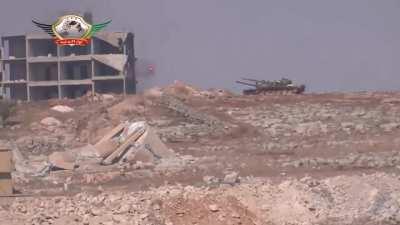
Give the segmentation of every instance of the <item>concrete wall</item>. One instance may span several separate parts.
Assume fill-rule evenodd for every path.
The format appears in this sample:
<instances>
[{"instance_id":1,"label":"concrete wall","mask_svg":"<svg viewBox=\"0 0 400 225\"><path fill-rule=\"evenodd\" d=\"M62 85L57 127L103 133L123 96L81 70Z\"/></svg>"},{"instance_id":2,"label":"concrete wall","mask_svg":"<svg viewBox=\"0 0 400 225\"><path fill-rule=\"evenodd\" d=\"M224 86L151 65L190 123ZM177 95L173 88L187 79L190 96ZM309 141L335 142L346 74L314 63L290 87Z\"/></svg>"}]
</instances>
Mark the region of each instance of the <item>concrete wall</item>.
<instances>
[{"instance_id":1,"label":"concrete wall","mask_svg":"<svg viewBox=\"0 0 400 225\"><path fill-rule=\"evenodd\" d=\"M4 63L4 67L5 71L4 72L4 79L5 81L14 80L19 80L24 79L22 80L27 80L26 66L26 62L24 61L12 61Z\"/></svg>"},{"instance_id":2,"label":"concrete wall","mask_svg":"<svg viewBox=\"0 0 400 225\"><path fill-rule=\"evenodd\" d=\"M75 98L80 97L84 95L92 90L91 85L63 85L65 86L61 86L61 97L64 98Z\"/></svg>"},{"instance_id":3,"label":"concrete wall","mask_svg":"<svg viewBox=\"0 0 400 225\"><path fill-rule=\"evenodd\" d=\"M5 81L9 81L10 79L10 65L11 64L7 63L2 62L4 63L3 66L2 80Z\"/></svg>"},{"instance_id":4,"label":"concrete wall","mask_svg":"<svg viewBox=\"0 0 400 225\"><path fill-rule=\"evenodd\" d=\"M100 93L115 93L119 94L123 93L123 80L98 80L100 81L95 81L94 86L95 84L95 92Z\"/></svg>"},{"instance_id":5,"label":"concrete wall","mask_svg":"<svg viewBox=\"0 0 400 225\"><path fill-rule=\"evenodd\" d=\"M88 46L64 46L60 47L60 55L63 56L71 56L72 54L77 55L86 55L90 54L91 47L89 46L91 45L86 45Z\"/></svg>"},{"instance_id":6,"label":"concrete wall","mask_svg":"<svg viewBox=\"0 0 400 225\"><path fill-rule=\"evenodd\" d=\"M10 95L11 99L23 100L27 100L27 91L26 84L18 84L10 86Z\"/></svg>"},{"instance_id":7,"label":"concrete wall","mask_svg":"<svg viewBox=\"0 0 400 225\"><path fill-rule=\"evenodd\" d=\"M58 68L57 63L31 63L29 64L30 76L30 80L33 81L43 81L58 80Z\"/></svg>"},{"instance_id":8,"label":"concrete wall","mask_svg":"<svg viewBox=\"0 0 400 225\"><path fill-rule=\"evenodd\" d=\"M53 40L49 39L31 39L33 40L29 40L29 56L31 57L44 56L48 57L50 53L51 55L52 56L57 56L57 46L54 42Z\"/></svg>"},{"instance_id":9,"label":"concrete wall","mask_svg":"<svg viewBox=\"0 0 400 225\"><path fill-rule=\"evenodd\" d=\"M86 79L90 79L91 77L92 70L90 61L79 61L77 62L62 62L61 65L61 79L64 80L75 80Z\"/></svg>"},{"instance_id":10,"label":"concrete wall","mask_svg":"<svg viewBox=\"0 0 400 225\"><path fill-rule=\"evenodd\" d=\"M9 37L11 38L4 39L4 49L3 53L4 58L8 58L11 56L17 58L25 58L26 56L26 48L25 37Z\"/></svg>"},{"instance_id":11,"label":"concrete wall","mask_svg":"<svg viewBox=\"0 0 400 225\"><path fill-rule=\"evenodd\" d=\"M50 86L46 87L30 87L31 100L45 100L54 98L58 98L58 87L56 86Z\"/></svg>"},{"instance_id":12,"label":"concrete wall","mask_svg":"<svg viewBox=\"0 0 400 225\"><path fill-rule=\"evenodd\" d=\"M97 61L96 60L94 64L95 72L95 76L105 76L120 75L121 72L115 69Z\"/></svg>"},{"instance_id":13,"label":"concrete wall","mask_svg":"<svg viewBox=\"0 0 400 225\"><path fill-rule=\"evenodd\" d=\"M114 46L102 40L97 38L93 38L92 41L94 52L94 54L123 54L123 51L117 47Z\"/></svg>"},{"instance_id":14,"label":"concrete wall","mask_svg":"<svg viewBox=\"0 0 400 225\"><path fill-rule=\"evenodd\" d=\"M134 36L132 33L128 33L125 43L125 48L124 52L128 57L128 64L126 68L125 74L126 78L126 92L130 94L132 94L136 93L136 73L135 67L136 69L136 63L134 43Z\"/></svg>"}]
</instances>

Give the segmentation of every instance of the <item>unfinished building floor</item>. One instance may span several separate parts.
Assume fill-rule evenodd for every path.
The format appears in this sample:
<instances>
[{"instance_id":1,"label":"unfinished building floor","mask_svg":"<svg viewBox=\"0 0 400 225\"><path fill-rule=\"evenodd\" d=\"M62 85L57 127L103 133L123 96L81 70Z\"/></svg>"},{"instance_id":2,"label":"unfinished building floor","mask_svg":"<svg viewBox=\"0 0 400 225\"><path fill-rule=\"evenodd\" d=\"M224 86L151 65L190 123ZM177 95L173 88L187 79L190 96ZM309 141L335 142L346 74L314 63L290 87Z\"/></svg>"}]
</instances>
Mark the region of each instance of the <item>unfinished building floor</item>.
<instances>
[{"instance_id":1,"label":"unfinished building floor","mask_svg":"<svg viewBox=\"0 0 400 225\"><path fill-rule=\"evenodd\" d=\"M134 43L133 33L105 32L99 32L87 46L57 46L49 35L33 33L25 35L1 37L1 44L2 50L0 64L0 95L7 99L20 100L45 100L53 98L74 98L79 97L89 92L129 94L136 93Z\"/></svg>"}]
</instances>

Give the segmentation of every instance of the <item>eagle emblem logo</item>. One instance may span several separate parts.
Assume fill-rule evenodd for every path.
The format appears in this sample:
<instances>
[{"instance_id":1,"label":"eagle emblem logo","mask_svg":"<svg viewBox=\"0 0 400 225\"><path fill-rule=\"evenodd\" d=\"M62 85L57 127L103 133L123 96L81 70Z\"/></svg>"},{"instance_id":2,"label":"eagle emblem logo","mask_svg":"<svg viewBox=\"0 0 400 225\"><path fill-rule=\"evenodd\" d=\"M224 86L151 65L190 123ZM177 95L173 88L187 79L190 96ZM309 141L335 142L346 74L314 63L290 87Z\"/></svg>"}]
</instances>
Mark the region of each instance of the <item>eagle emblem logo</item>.
<instances>
[{"instance_id":1,"label":"eagle emblem logo","mask_svg":"<svg viewBox=\"0 0 400 225\"><path fill-rule=\"evenodd\" d=\"M59 45L67 45L72 46L76 45L80 46L84 46L90 43L91 38L94 34L102 29L108 25L112 21L110 20L103 23L97 24L90 24L85 21L82 16L74 15L66 15L58 18L55 23L51 24L45 24L32 20L33 23L54 38L55 43Z\"/></svg>"}]
</instances>

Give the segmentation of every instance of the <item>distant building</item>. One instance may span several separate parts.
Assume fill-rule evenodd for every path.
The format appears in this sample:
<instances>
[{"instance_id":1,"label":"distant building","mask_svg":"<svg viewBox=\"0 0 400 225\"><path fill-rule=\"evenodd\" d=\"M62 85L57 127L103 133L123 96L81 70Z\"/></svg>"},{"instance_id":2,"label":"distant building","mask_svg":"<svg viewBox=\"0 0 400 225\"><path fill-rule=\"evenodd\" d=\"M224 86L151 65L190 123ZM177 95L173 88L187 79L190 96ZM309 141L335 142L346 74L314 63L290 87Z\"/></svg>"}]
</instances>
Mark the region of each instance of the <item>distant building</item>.
<instances>
[{"instance_id":1,"label":"distant building","mask_svg":"<svg viewBox=\"0 0 400 225\"><path fill-rule=\"evenodd\" d=\"M88 92L95 93L136 93L134 38L133 33L99 32L87 46L57 46L50 35L43 33L34 33L17 36L6 36L1 38L0 77L0 94L5 98L16 100L42 100L54 98L75 98L84 95Z\"/></svg>"}]
</instances>

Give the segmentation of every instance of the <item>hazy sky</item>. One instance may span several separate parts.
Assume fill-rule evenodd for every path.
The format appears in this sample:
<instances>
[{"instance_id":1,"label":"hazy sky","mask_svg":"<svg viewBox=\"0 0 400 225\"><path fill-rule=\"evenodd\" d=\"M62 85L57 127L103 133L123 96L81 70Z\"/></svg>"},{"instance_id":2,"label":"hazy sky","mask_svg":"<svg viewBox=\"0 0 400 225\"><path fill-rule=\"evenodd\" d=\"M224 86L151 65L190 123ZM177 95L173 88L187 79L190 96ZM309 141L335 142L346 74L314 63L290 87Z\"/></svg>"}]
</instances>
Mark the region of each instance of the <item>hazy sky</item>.
<instances>
[{"instance_id":1,"label":"hazy sky","mask_svg":"<svg viewBox=\"0 0 400 225\"><path fill-rule=\"evenodd\" d=\"M113 21L106 29L110 31L134 31L136 38L136 55L143 62L156 64L156 73L146 85L163 85L176 80L182 80L204 88L221 87L237 90L242 87L233 82L237 79L244 76L255 78L275 79L285 76L308 86L311 91L368 90L400 90L400 0L234 0L78 0L59 1L53 0L2 0L0 8L0 35L17 34L38 30L31 24L31 19L51 23L64 12L82 12L86 10L92 10L95 22L101 22L110 17Z\"/></svg>"}]
</instances>

